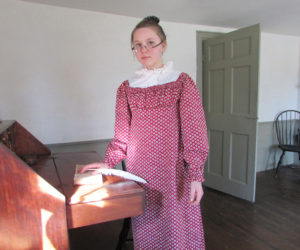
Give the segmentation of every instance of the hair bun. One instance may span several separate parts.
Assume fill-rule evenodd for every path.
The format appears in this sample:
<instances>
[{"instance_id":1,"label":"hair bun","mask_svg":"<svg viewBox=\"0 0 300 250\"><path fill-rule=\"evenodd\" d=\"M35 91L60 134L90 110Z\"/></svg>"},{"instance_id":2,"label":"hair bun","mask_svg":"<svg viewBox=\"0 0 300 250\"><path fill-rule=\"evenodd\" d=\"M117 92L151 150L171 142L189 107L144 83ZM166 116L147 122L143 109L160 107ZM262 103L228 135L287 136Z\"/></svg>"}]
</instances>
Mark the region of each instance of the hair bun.
<instances>
[{"instance_id":1,"label":"hair bun","mask_svg":"<svg viewBox=\"0 0 300 250\"><path fill-rule=\"evenodd\" d=\"M162 42L165 42L166 40L166 36L162 28L159 24L160 20L158 17L154 16L148 16L144 18L136 25L131 34L131 44L133 47L134 34L137 29L142 28L147 28L151 27L155 29L155 31L160 38Z\"/></svg>"},{"instance_id":2,"label":"hair bun","mask_svg":"<svg viewBox=\"0 0 300 250\"><path fill-rule=\"evenodd\" d=\"M144 21L150 22L154 22L158 24L160 21L160 19L158 17L154 16L148 16L144 18Z\"/></svg>"}]
</instances>

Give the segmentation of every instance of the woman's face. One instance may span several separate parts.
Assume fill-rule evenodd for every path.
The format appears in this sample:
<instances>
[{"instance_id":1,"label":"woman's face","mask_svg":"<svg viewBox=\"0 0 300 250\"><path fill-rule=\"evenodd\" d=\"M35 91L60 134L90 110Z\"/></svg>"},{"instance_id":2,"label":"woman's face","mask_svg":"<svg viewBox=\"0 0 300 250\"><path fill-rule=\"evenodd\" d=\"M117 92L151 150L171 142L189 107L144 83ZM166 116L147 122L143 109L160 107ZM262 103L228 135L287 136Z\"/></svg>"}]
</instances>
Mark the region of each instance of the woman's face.
<instances>
[{"instance_id":1,"label":"woman's face","mask_svg":"<svg viewBox=\"0 0 300 250\"><path fill-rule=\"evenodd\" d=\"M135 52L136 57L141 64L148 69L152 69L159 68L163 66L162 57L162 55L166 48L166 42L160 43L162 42L160 38L156 33L155 30L149 27L150 28L140 28L135 31L133 37L133 47L135 48L134 52Z\"/></svg>"}]
</instances>

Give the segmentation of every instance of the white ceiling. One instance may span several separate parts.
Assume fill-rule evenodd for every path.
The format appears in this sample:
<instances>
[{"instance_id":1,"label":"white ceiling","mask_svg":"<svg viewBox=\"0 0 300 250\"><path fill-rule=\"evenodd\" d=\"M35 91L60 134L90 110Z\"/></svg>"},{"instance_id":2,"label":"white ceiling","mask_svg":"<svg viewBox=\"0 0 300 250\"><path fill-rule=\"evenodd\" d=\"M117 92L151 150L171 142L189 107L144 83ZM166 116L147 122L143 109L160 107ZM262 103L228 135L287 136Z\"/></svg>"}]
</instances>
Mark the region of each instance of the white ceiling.
<instances>
[{"instance_id":1,"label":"white ceiling","mask_svg":"<svg viewBox=\"0 0 300 250\"><path fill-rule=\"evenodd\" d=\"M239 28L248 26L259 23L263 32L291 35L300 37L300 0L207 0L117 0L22 0L22 1L39 3L59 6L114 14L142 18L149 15L156 15L163 21L198 24L203 25L233 28Z\"/></svg>"}]
</instances>

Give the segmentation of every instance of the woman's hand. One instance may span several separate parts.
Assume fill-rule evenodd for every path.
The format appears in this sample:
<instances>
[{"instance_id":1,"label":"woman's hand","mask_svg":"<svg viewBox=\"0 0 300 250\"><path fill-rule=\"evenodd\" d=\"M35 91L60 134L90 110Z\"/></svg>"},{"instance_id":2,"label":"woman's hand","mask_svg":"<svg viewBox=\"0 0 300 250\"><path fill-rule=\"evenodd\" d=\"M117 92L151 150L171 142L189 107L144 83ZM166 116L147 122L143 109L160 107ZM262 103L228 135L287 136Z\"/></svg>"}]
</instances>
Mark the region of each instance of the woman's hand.
<instances>
[{"instance_id":1,"label":"woman's hand","mask_svg":"<svg viewBox=\"0 0 300 250\"><path fill-rule=\"evenodd\" d=\"M109 168L109 166L105 163L100 162L96 162L94 163L88 164L84 166L84 167L80 169L79 173L83 173L89 170L90 169L105 168ZM95 171L91 174L95 174L98 172L96 171Z\"/></svg>"},{"instance_id":2,"label":"woman's hand","mask_svg":"<svg viewBox=\"0 0 300 250\"><path fill-rule=\"evenodd\" d=\"M202 184L201 182L196 181L192 181L191 184L190 200L190 204L193 205L199 205L202 197L204 193L203 191Z\"/></svg>"}]
</instances>

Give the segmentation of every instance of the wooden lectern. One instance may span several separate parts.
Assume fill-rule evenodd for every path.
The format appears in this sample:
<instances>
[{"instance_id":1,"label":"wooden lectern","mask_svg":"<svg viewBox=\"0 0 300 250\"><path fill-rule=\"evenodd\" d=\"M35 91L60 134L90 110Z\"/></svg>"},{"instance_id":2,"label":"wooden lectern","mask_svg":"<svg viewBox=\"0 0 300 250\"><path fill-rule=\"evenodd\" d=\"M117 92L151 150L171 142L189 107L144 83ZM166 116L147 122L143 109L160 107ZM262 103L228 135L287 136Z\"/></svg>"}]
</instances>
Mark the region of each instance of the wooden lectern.
<instances>
[{"instance_id":1,"label":"wooden lectern","mask_svg":"<svg viewBox=\"0 0 300 250\"><path fill-rule=\"evenodd\" d=\"M0 196L0 249L69 249L68 229L125 218L142 214L144 210L144 190L135 182L126 180L119 177L107 176L103 185L93 185L73 186L73 178L76 164L86 164L91 162L100 161L99 155L94 152L51 154L50 150L16 121L1 121L0 126L0 181L1 185Z\"/></svg>"}]
</instances>

